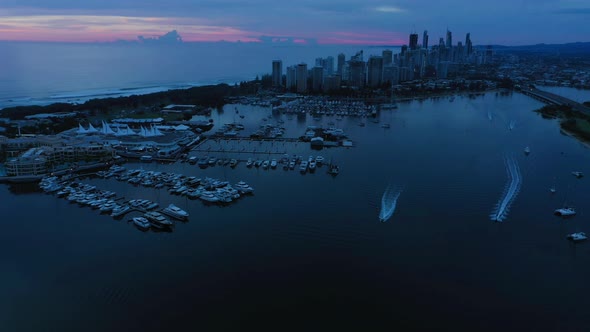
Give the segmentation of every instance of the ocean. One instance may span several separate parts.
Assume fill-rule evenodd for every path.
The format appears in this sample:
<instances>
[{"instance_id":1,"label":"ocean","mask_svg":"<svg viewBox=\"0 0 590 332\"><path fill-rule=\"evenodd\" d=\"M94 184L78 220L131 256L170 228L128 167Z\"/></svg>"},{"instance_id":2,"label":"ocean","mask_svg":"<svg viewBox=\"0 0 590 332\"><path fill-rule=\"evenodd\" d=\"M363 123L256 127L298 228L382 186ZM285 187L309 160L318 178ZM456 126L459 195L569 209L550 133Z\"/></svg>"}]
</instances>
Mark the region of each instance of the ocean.
<instances>
[{"instance_id":1,"label":"ocean","mask_svg":"<svg viewBox=\"0 0 590 332\"><path fill-rule=\"evenodd\" d=\"M210 206L157 189L138 187L111 179L89 178L82 181L118 192L122 197L156 200L162 207L172 202L191 213L188 223L178 223L172 233L139 232L126 218L117 220L39 191L35 186L0 186L3 230L0 234L1 268L0 325L4 331L151 331L172 330L235 331L244 329L407 331L441 330L470 331L524 330L547 331L588 331L590 327L587 317L590 243L569 243L566 234L590 230L586 203L590 198L588 179L571 176L575 170L590 174L588 148L560 132L557 121L544 119L533 111L543 104L518 93L505 96L491 92L477 96L444 97L399 103L399 109L380 112L375 123L371 119L324 116L319 120L274 113L268 108L230 104L211 115L216 124L235 122L237 107L247 135L263 124L284 121L285 137L299 137L309 125L327 126L333 121L355 142L355 147L311 150L307 144L239 141L207 143L226 151L214 153L219 157L272 158L274 152L307 156L320 154L339 165L342 171L335 178L326 174L326 165L305 176L296 171L249 169L242 162L234 169L220 165L203 170L193 164L126 163L126 167L181 173L201 177L210 176L234 182L243 180L255 187L255 194L226 207ZM394 212L386 222L379 221L382 196L389 186L401 189ZM576 206L579 215L569 219L556 218L552 211L566 204ZM508 201L503 223L490 220L504 200ZM508 160L515 162L519 175L512 178ZM190 154L201 157L214 152L195 151ZM517 177L519 190L510 190ZM241 154L255 149L263 154ZM530 155L522 152L529 145Z\"/></svg>"},{"instance_id":2,"label":"ocean","mask_svg":"<svg viewBox=\"0 0 590 332\"><path fill-rule=\"evenodd\" d=\"M252 80L272 71L272 60L278 59L283 61L283 73L288 67L305 61L311 69L315 64L315 58L332 56L336 67L338 53L345 53L346 59L362 50L366 59L371 55L380 55L385 48L375 47L328 45L291 45L255 43L187 43L175 45L147 45L130 43L94 44L68 44L0 42L0 109L13 106L30 105L45 105L57 102L82 103L88 99L141 94L195 86L224 83L231 84ZM394 53L399 52L399 47L390 47Z\"/></svg>"}]
</instances>

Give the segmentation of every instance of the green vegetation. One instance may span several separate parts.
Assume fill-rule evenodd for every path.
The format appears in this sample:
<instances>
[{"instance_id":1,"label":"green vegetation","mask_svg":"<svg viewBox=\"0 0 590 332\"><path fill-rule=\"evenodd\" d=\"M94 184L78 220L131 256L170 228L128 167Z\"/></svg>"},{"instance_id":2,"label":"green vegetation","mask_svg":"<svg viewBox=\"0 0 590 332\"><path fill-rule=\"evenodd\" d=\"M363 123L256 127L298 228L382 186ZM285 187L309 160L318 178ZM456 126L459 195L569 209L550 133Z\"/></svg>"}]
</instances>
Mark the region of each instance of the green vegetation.
<instances>
[{"instance_id":1,"label":"green vegetation","mask_svg":"<svg viewBox=\"0 0 590 332\"><path fill-rule=\"evenodd\" d=\"M582 113L573 111L571 106L563 105L547 105L535 111L540 114L545 118L560 119L560 127L565 131L585 142L590 142L590 116Z\"/></svg>"}]
</instances>

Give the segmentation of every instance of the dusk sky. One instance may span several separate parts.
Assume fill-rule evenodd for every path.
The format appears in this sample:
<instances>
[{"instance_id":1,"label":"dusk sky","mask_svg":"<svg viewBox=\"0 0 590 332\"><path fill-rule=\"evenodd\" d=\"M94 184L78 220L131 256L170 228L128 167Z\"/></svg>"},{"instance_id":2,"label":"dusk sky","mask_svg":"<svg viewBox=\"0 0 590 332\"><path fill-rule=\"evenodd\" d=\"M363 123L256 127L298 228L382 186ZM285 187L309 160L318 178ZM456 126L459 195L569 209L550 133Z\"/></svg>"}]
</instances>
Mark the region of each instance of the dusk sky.
<instances>
[{"instance_id":1,"label":"dusk sky","mask_svg":"<svg viewBox=\"0 0 590 332\"><path fill-rule=\"evenodd\" d=\"M238 41L249 42L282 38L297 41L307 40L323 44L336 44L399 45L407 43L409 32L416 31L422 37L423 30L429 30L431 44L444 36L447 27L454 33L454 42L465 39L465 33L470 32L475 44L494 44L515 45L590 41L590 0L498 0L494 1L458 0L437 1L421 0L380 1L338 0L310 0L288 1L264 0L67 0L1 0L0 5L0 40L87 42L104 42L120 40L136 40L139 35L151 38L176 29L185 41Z\"/></svg>"}]
</instances>

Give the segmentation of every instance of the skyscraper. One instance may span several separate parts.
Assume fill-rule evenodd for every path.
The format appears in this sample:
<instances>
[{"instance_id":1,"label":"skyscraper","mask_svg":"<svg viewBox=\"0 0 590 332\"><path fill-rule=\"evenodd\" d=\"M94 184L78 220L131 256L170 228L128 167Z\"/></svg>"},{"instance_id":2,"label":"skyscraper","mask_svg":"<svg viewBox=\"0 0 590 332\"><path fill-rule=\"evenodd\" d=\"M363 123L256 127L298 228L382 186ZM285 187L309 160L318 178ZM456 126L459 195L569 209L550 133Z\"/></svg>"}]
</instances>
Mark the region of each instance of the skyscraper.
<instances>
[{"instance_id":1,"label":"skyscraper","mask_svg":"<svg viewBox=\"0 0 590 332\"><path fill-rule=\"evenodd\" d=\"M272 86L274 87L278 87L282 86L282 61L280 60L273 60L272 63Z\"/></svg>"},{"instance_id":2,"label":"skyscraper","mask_svg":"<svg viewBox=\"0 0 590 332\"><path fill-rule=\"evenodd\" d=\"M452 33L447 28L446 37L446 47L449 49L451 49L453 45L452 42Z\"/></svg>"},{"instance_id":3,"label":"skyscraper","mask_svg":"<svg viewBox=\"0 0 590 332\"><path fill-rule=\"evenodd\" d=\"M324 68L322 67L317 66L313 68L312 69L312 89L314 92L318 92L322 90L323 78Z\"/></svg>"},{"instance_id":4,"label":"skyscraper","mask_svg":"<svg viewBox=\"0 0 590 332\"><path fill-rule=\"evenodd\" d=\"M357 60L353 57L353 59L348 62L348 66L349 76L348 81L350 86L355 87L363 87L365 84L365 62Z\"/></svg>"},{"instance_id":5,"label":"skyscraper","mask_svg":"<svg viewBox=\"0 0 590 332\"><path fill-rule=\"evenodd\" d=\"M297 85L297 92L299 93L303 93L307 92L307 79L308 75L307 68L307 64L303 63L297 65L296 75Z\"/></svg>"},{"instance_id":6,"label":"skyscraper","mask_svg":"<svg viewBox=\"0 0 590 332\"><path fill-rule=\"evenodd\" d=\"M345 59L345 55L342 53L341 52L338 56L337 61L337 73L335 74L342 76L340 77L344 77L344 73Z\"/></svg>"},{"instance_id":7,"label":"skyscraper","mask_svg":"<svg viewBox=\"0 0 590 332\"><path fill-rule=\"evenodd\" d=\"M334 71L334 58L331 56L329 56L325 59L324 64L324 72L325 76L333 75Z\"/></svg>"},{"instance_id":8,"label":"skyscraper","mask_svg":"<svg viewBox=\"0 0 590 332\"><path fill-rule=\"evenodd\" d=\"M296 66L290 66L286 68L286 88L289 90L296 88L297 84L296 75L297 69L296 71Z\"/></svg>"},{"instance_id":9,"label":"skyscraper","mask_svg":"<svg viewBox=\"0 0 590 332\"><path fill-rule=\"evenodd\" d=\"M383 58L380 56L370 56L368 63L368 85L372 87L377 87L382 84L383 66Z\"/></svg>"},{"instance_id":10,"label":"skyscraper","mask_svg":"<svg viewBox=\"0 0 590 332\"><path fill-rule=\"evenodd\" d=\"M470 33L467 33L466 36L465 44L466 52L466 56L469 57L473 52L472 43L470 37Z\"/></svg>"},{"instance_id":11,"label":"skyscraper","mask_svg":"<svg viewBox=\"0 0 590 332\"><path fill-rule=\"evenodd\" d=\"M382 53L383 61L383 65L385 66L389 66L392 64L393 60L393 54L391 50L383 50Z\"/></svg>"},{"instance_id":12,"label":"skyscraper","mask_svg":"<svg viewBox=\"0 0 590 332\"><path fill-rule=\"evenodd\" d=\"M418 46L418 34L414 33L410 34L409 44L410 50L416 50Z\"/></svg>"},{"instance_id":13,"label":"skyscraper","mask_svg":"<svg viewBox=\"0 0 590 332\"><path fill-rule=\"evenodd\" d=\"M428 49L428 32L426 29L423 33L423 44L422 42L423 48Z\"/></svg>"}]
</instances>

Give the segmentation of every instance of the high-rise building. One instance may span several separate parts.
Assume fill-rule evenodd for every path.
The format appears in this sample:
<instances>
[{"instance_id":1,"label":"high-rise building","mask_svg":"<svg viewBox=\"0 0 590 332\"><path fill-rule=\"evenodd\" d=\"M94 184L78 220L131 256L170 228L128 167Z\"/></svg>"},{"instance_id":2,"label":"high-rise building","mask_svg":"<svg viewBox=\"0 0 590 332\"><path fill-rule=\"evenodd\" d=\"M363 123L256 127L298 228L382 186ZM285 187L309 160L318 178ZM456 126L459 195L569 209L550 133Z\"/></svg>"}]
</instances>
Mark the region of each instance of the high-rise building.
<instances>
[{"instance_id":1,"label":"high-rise building","mask_svg":"<svg viewBox=\"0 0 590 332\"><path fill-rule=\"evenodd\" d=\"M383 58L380 56L371 56L368 61L368 85L371 87L378 87L382 84L383 64Z\"/></svg>"},{"instance_id":2,"label":"high-rise building","mask_svg":"<svg viewBox=\"0 0 590 332\"><path fill-rule=\"evenodd\" d=\"M388 82L392 85L397 85L399 82L399 67L395 66L385 66L383 70L383 82Z\"/></svg>"},{"instance_id":3,"label":"high-rise building","mask_svg":"<svg viewBox=\"0 0 590 332\"><path fill-rule=\"evenodd\" d=\"M297 71L296 66L290 66L286 68L286 88L289 90L296 88L297 84L296 75Z\"/></svg>"},{"instance_id":4,"label":"high-rise building","mask_svg":"<svg viewBox=\"0 0 590 332\"><path fill-rule=\"evenodd\" d=\"M273 60L272 63L272 86L274 87L278 87L282 86L282 61L280 60Z\"/></svg>"},{"instance_id":5,"label":"high-rise building","mask_svg":"<svg viewBox=\"0 0 590 332\"><path fill-rule=\"evenodd\" d=\"M365 84L365 61L351 60L348 63L348 69L349 75L348 82L350 86L355 87L363 87Z\"/></svg>"},{"instance_id":6,"label":"high-rise building","mask_svg":"<svg viewBox=\"0 0 590 332\"><path fill-rule=\"evenodd\" d=\"M382 53L383 60L383 64L384 66L388 66L392 65L393 59L393 52L390 50L383 50Z\"/></svg>"},{"instance_id":7,"label":"high-rise building","mask_svg":"<svg viewBox=\"0 0 590 332\"><path fill-rule=\"evenodd\" d=\"M324 76L334 75L334 58L331 56L329 56L325 59L323 69L324 67Z\"/></svg>"},{"instance_id":8,"label":"high-rise building","mask_svg":"<svg viewBox=\"0 0 590 332\"><path fill-rule=\"evenodd\" d=\"M451 49L453 45L452 42L452 32L447 29L446 36L446 47L449 49Z\"/></svg>"},{"instance_id":9,"label":"high-rise building","mask_svg":"<svg viewBox=\"0 0 590 332\"><path fill-rule=\"evenodd\" d=\"M344 77L345 56L343 53L342 54L341 52L338 56L337 61L337 73L335 74L342 76L340 77Z\"/></svg>"},{"instance_id":10,"label":"high-rise building","mask_svg":"<svg viewBox=\"0 0 590 332\"><path fill-rule=\"evenodd\" d=\"M317 92L321 91L322 90L323 78L324 68L319 66L315 66L317 67L312 68L312 91Z\"/></svg>"},{"instance_id":11,"label":"high-rise building","mask_svg":"<svg viewBox=\"0 0 590 332\"><path fill-rule=\"evenodd\" d=\"M418 47L418 34L414 33L412 33L411 35L410 33L409 44L410 50L416 50Z\"/></svg>"},{"instance_id":12,"label":"high-rise building","mask_svg":"<svg viewBox=\"0 0 590 332\"><path fill-rule=\"evenodd\" d=\"M326 91L335 91L340 89L341 82L341 78L340 75L333 75L326 77L324 80L323 90Z\"/></svg>"},{"instance_id":13,"label":"high-rise building","mask_svg":"<svg viewBox=\"0 0 590 332\"><path fill-rule=\"evenodd\" d=\"M467 33L466 36L465 44L466 52L466 56L468 57L473 53L473 49L472 44L470 37L470 33Z\"/></svg>"},{"instance_id":14,"label":"high-rise building","mask_svg":"<svg viewBox=\"0 0 590 332\"><path fill-rule=\"evenodd\" d=\"M297 87L297 92L299 93L303 93L307 92L307 81L308 75L307 68L307 64L303 63L297 65L296 73Z\"/></svg>"},{"instance_id":15,"label":"high-rise building","mask_svg":"<svg viewBox=\"0 0 590 332\"><path fill-rule=\"evenodd\" d=\"M424 49L428 49L428 32L426 29L423 33L423 40L422 45Z\"/></svg>"},{"instance_id":16,"label":"high-rise building","mask_svg":"<svg viewBox=\"0 0 590 332\"><path fill-rule=\"evenodd\" d=\"M408 47L407 45L402 45L401 50L401 54L402 56L405 55L406 51L407 53Z\"/></svg>"}]
</instances>

